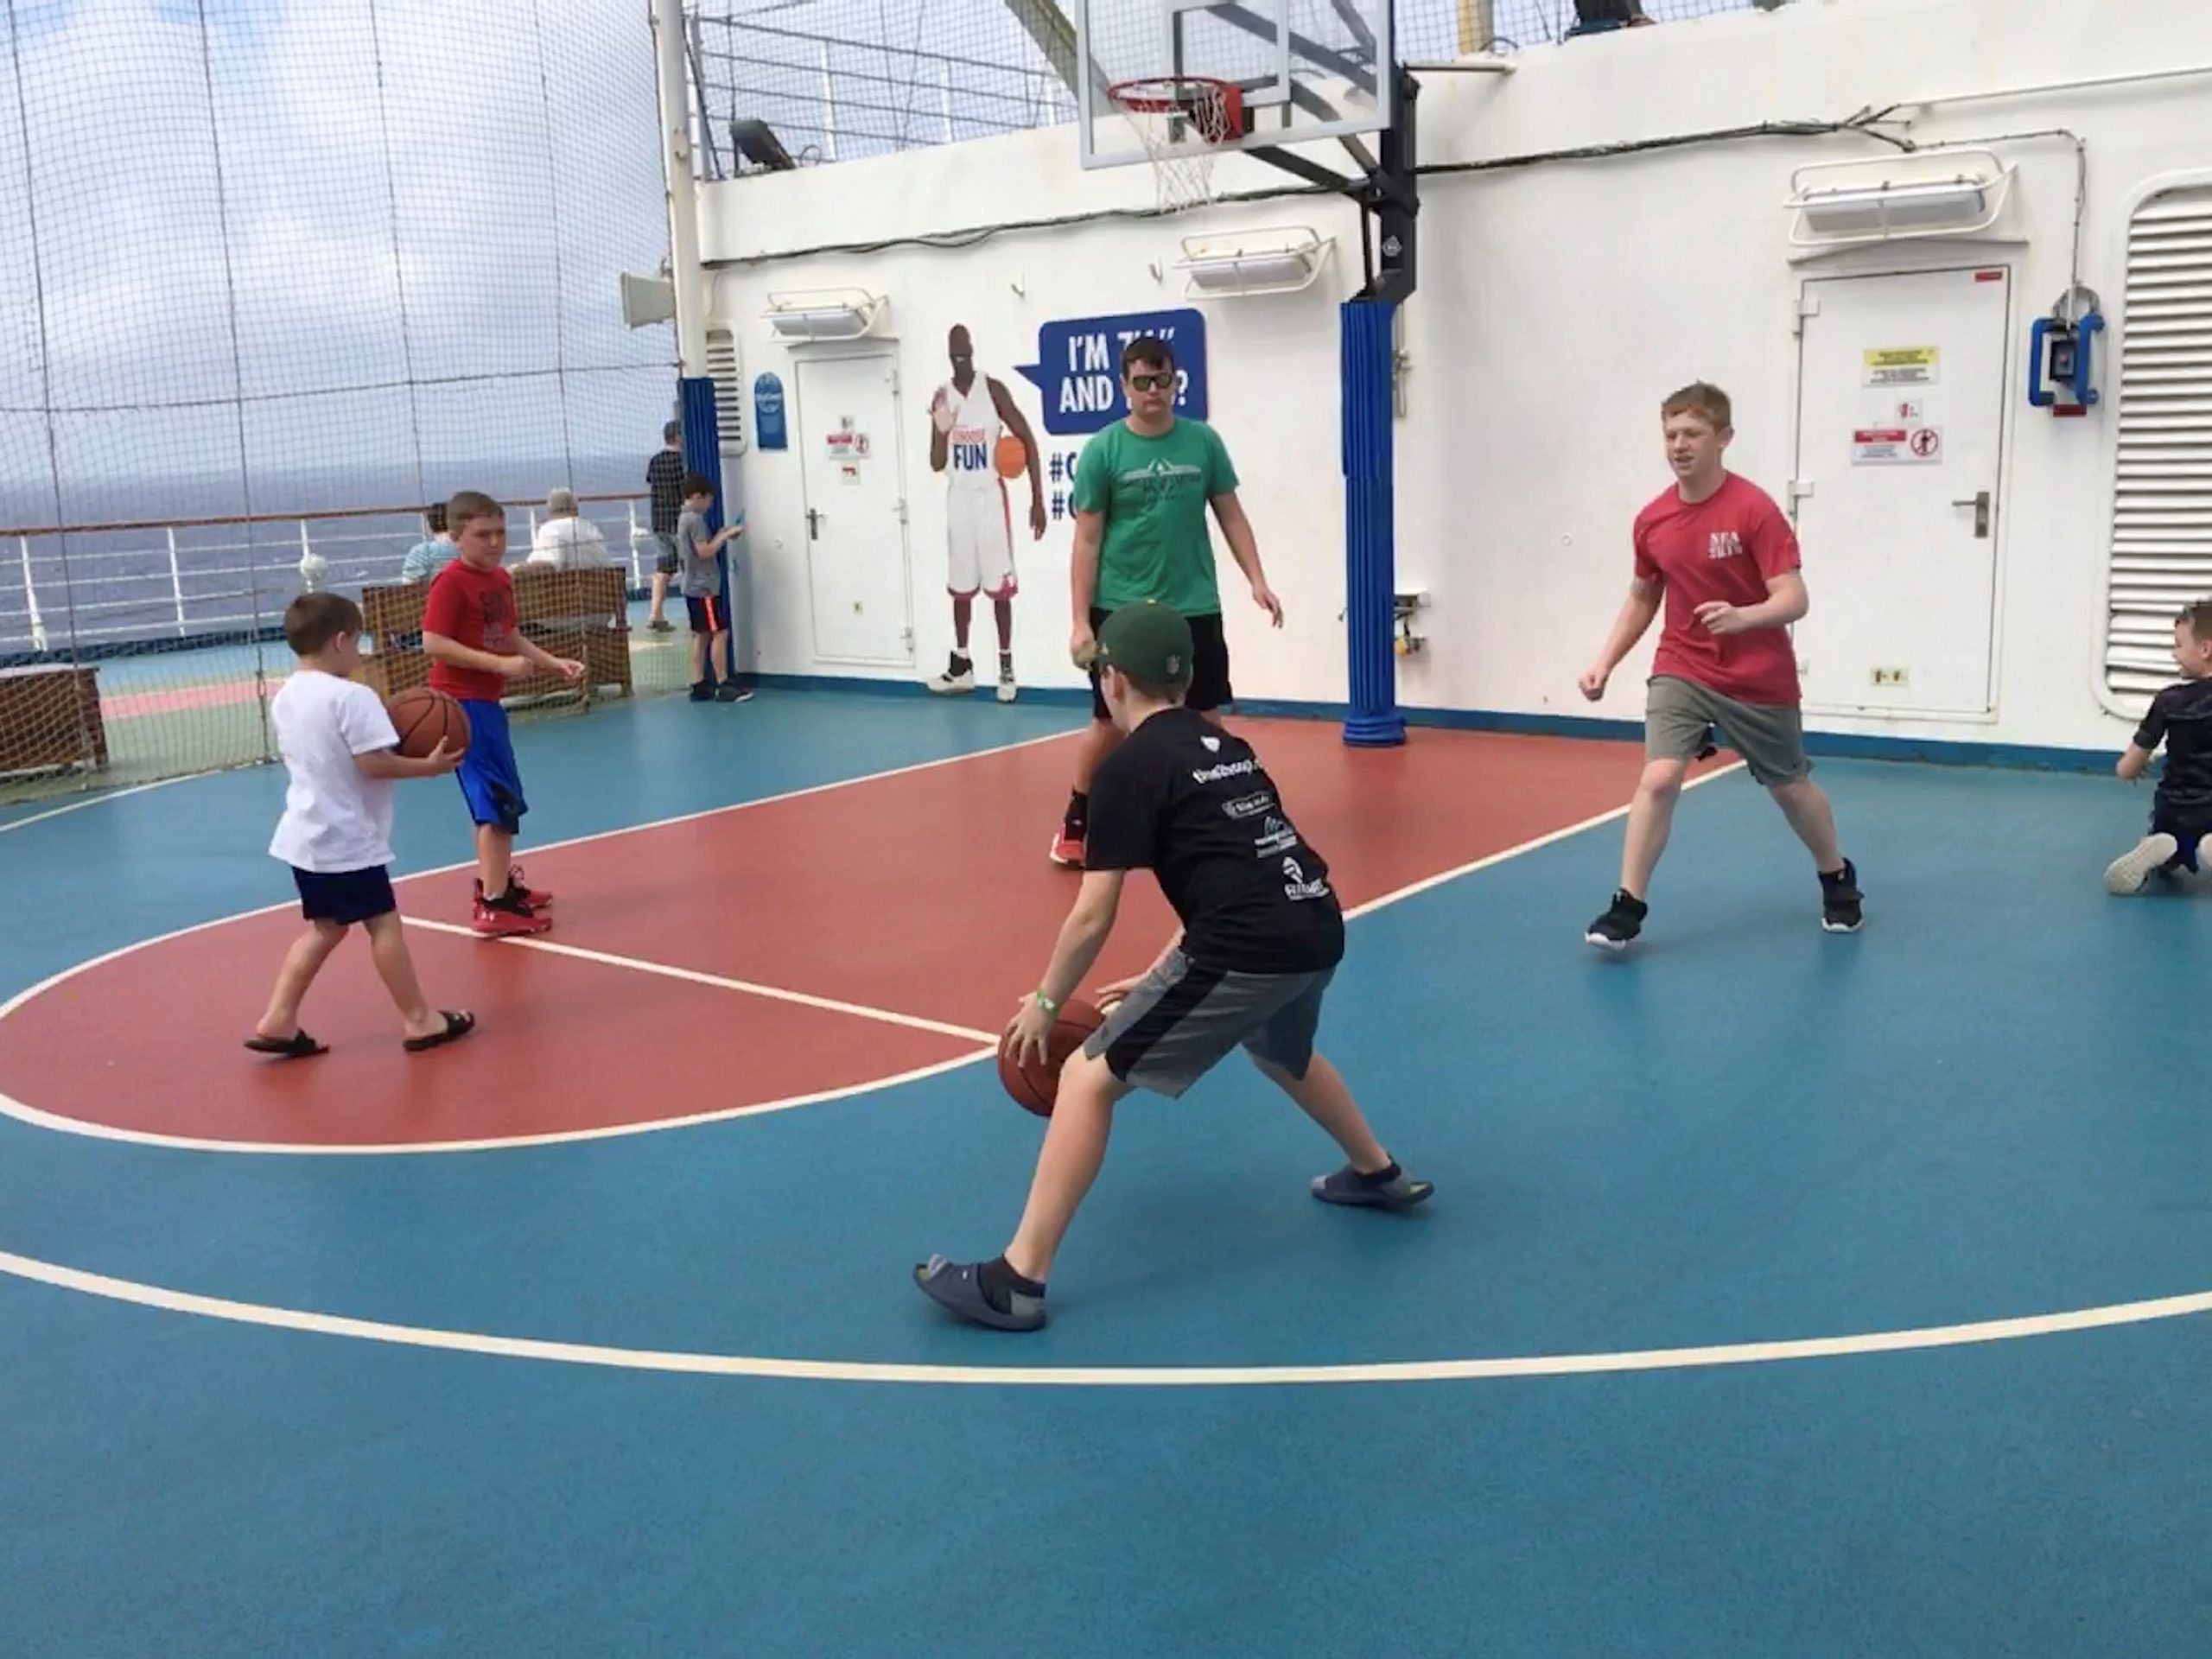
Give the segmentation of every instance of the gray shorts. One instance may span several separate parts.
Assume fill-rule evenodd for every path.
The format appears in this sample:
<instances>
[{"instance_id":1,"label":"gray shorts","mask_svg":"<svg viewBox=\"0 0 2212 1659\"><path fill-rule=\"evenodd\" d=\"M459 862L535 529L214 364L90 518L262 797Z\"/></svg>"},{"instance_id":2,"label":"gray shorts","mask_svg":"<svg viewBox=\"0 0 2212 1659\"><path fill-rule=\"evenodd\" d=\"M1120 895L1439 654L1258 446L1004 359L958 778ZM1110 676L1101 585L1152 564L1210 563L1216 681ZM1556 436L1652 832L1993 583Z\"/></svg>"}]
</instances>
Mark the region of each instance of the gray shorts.
<instances>
[{"instance_id":1,"label":"gray shorts","mask_svg":"<svg viewBox=\"0 0 2212 1659\"><path fill-rule=\"evenodd\" d=\"M1177 950L1145 978L1085 1042L1086 1056L1104 1058L1113 1077L1129 1086L1177 1098L1240 1044L1256 1058L1302 1080L1310 1066L1322 1004L1334 969L1287 975L1248 974L1202 966Z\"/></svg>"},{"instance_id":2,"label":"gray shorts","mask_svg":"<svg viewBox=\"0 0 2212 1659\"><path fill-rule=\"evenodd\" d=\"M674 575L679 572L680 563L674 536L654 532L654 538L658 546L655 568L657 574Z\"/></svg>"},{"instance_id":3,"label":"gray shorts","mask_svg":"<svg viewBox=\"0 0 2212 1659\"><path fill-rule=\"evenodd\" d=\"M1796 705L1754 705L1735 701L1696 683L1669 675L1650 680L1647 704L1646 755L1649 760L1691 760L1702 750L1711 733L1742 756L1754 781L1767 788L1795 783L1808 778L1813 769L1803 746L1801 709Z\"/></svg>"}]
</instances>

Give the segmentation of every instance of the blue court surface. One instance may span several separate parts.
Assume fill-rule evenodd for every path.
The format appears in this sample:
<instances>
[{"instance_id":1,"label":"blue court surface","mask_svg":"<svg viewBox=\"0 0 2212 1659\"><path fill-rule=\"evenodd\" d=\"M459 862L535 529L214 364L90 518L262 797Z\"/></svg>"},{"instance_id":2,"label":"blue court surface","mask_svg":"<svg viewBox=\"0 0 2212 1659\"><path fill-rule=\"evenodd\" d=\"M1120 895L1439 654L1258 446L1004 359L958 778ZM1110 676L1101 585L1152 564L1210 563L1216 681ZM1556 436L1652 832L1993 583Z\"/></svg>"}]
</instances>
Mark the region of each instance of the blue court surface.
<instances>
[{"instance_id":1,"label":"blue court surface","mask_svg":"<svg viewBox=\"0 0 2212 1659\"><path fill-rule=\"evenodd\" d=\"M1135 1097L1054 1274L1049 1328L1014 1338L950 1325L906 1282L913 1261L995 1251L1015 1219L1040 1137L980 1060L797 1109L594 1138L446 1154L244 1155L0 1122L1 1649L28 1656L316 1655L1473 1656L2167 1655L2212 1648L2212 1122L2200 1004L2212 961L2212 895L2107 896L2098 874L2134 838L2148 796L2090 777L1832 761L1821 767L1869 897L1863 935L1824 936L1808 861L1740 770L1687 795L1641 947L1612 961L1580 942L1615 879L1617 820L1562 834L1359 914L1322 1035L1394 1152L1439 1193L1408 1218L1331 1211L1306 1195L1333 1150L1254 1073L1228 1066L1179 1103ZM983 766L1059 789L1070 710L772 691L740 711L651 702L521 732L537 839L585 837L1039 739ZM169 785L0 831L0 996L112 950L286 899L265 848L283 779L265 768ZM903 815L866 828L913 903L866 918L889 949L921 930L998 982L1033 973L942 879L967 822ZM646 1001L577 1016L578 1039L649 1066L697 1034ZM615 842L622 890L744 886L743 868L691 868L664 842ZM418 872L467 855L445 795L402 797L400 860ZM809 796L828 814L871 814L867 785ZM229 988L242 1035L274 960ZM658 1115L713 1112L712 1075ZM1015 837L1041 867L1048 821ZM1420 815L1417 790L1372 809Z\"/></svg>"}]
</instances>

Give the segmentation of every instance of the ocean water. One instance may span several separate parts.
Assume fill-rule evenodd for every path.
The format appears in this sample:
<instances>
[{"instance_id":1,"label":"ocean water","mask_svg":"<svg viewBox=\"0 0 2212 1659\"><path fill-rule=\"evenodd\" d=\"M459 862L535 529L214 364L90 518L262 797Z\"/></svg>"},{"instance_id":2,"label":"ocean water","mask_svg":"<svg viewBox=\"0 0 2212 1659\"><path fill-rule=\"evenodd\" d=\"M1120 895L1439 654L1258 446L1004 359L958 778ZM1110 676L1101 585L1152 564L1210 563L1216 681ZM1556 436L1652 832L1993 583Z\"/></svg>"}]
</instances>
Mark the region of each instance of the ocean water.
<instances>
[{"instance_id":1,"label":"ocean water","mask_svg":"<svg viewBox=\"0 0 2212 1659\"><path fill-rule=\"evenodd\" d=\"M101 648L271 626L303 585L302 559L309 560L318 588L357 593L364 584L396 580L406 550L423 536L415 471L369 466L248 479L213 475L126 480L95 486L74 480L62 504L65 525L129 524L132 528L56 530L51 492L41 503L21 489L0 493L0 655L16 657L41 648L61 656L74 645ZM635 455L486 467L438 466L423 480L439 499L461 488L486 488L509 507L510 552L526 547L532 507L542 516L546 492L563 483L583 495L643 494L646 449ZM586 503L617 562L630 561L628 502ZM189 522L255 515L324 513L395 508L367 516L249 524ZM645 502L636 503L638 524L646 524Z\"/></svg>"}]
</instances>

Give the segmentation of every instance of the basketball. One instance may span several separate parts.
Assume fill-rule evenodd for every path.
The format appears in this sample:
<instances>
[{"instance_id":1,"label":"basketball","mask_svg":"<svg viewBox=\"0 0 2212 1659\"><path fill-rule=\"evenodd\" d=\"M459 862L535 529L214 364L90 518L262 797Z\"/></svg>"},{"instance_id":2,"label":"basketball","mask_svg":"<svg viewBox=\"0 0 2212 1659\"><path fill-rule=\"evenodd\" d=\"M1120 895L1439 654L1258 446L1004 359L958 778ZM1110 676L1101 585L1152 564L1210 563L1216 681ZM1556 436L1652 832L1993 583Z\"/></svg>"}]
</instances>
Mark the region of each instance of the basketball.
<instances>
[{"instance_id":1,"label":"basketball","mask_svg":"<svg viewBox=\"0 0 2212 1659\"><path fill-rule=\"evenodd\" d=\"M1017 1065L1003 1041L999 1051L998 1066L1001 1080L1010 1097L1035 1116L1049 1117L1052 1112L1060 1069L1092 1033L1103 1024L1104 1017L1095 1006L1078 998L1071 998L1062 1007L1047 1037L1048 1058L1041 1067L1032 1060Z\"/></svg>"},{"instance_id":2,"label":"basketball","mask_svg":"<svg viewBox=\"0 0 2212 1659\"><path fill-rule=\"evenodd\" d=\"M1028 448L1019 436L1008 434L1001 437L996 446L995 459L997 471L1004 478L1011 480L1024 475L1028 470Z\"/></svg>"},{"instance_id":3,"label":"basketball","mask_svg":"<svg viewBox=\"0 0 2212 1659\"><path fill-rule=\"evenodd\" d=\"M404 690L388 700L385 706L398 738L397 752L407 758L423 759L434 753L443 741L457 751L465 751L471 741L468 719L458 702L447 693L425 686Z\"/></svg>"}]
</instances>

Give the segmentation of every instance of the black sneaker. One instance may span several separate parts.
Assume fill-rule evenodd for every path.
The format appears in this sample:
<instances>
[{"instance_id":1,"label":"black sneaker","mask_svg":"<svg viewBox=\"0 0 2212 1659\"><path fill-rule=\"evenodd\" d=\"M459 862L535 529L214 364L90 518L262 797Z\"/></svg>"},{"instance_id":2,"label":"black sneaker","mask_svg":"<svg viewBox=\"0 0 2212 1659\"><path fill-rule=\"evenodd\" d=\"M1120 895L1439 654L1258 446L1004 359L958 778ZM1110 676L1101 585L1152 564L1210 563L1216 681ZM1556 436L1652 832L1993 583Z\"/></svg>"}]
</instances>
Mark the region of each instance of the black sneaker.
<instances>
[{"instance_id":1,"label":"black sneaker","mask_svg":"<svg viewBox=\"0 0 2212 1659\"><path fill-rule=\"evenodd\" d=\"M725 683L717 689L714 694L715 702L726 704L744 702L751 700L754 694L752 690L739 687L732 683Z\"/></svg>"},{"instance_id":2,"label":"black sneaker","mask_svg":"<svg viewBox=\"0 0 2212 1659\"><path fill-rule=\"evenodd\" d=\"M695 702L704 702L713 700L715 689L709 682L695 682L690 688L689 701Z\"/></svg>"},{"instance_id":3,"label":"black sneaker","mask_svg":"<svg viewBox=\"0 0 2212 1659\"><path fill-rule=\"evenodd\" d=\"M1840 872L1821 874L1822 899L1821 927L1828 932L1857 932L1863 924L1862 905L1863 896L1858 886L1856 868L1847 858Z\"/></svg>"},{"instance_id":4,"label":"black sneaker","mask_svg":"<svg viewBox=\"0 0 2212 1659\"><path fill-rule=\"evenodd\" d=\"M1617 891L1607 911L1591 924L1586 933L1586 941L1595 948L1619 953L1639 935L1648 912L1648 905L1623 890Z\"/></svg>"}]
</instances>

